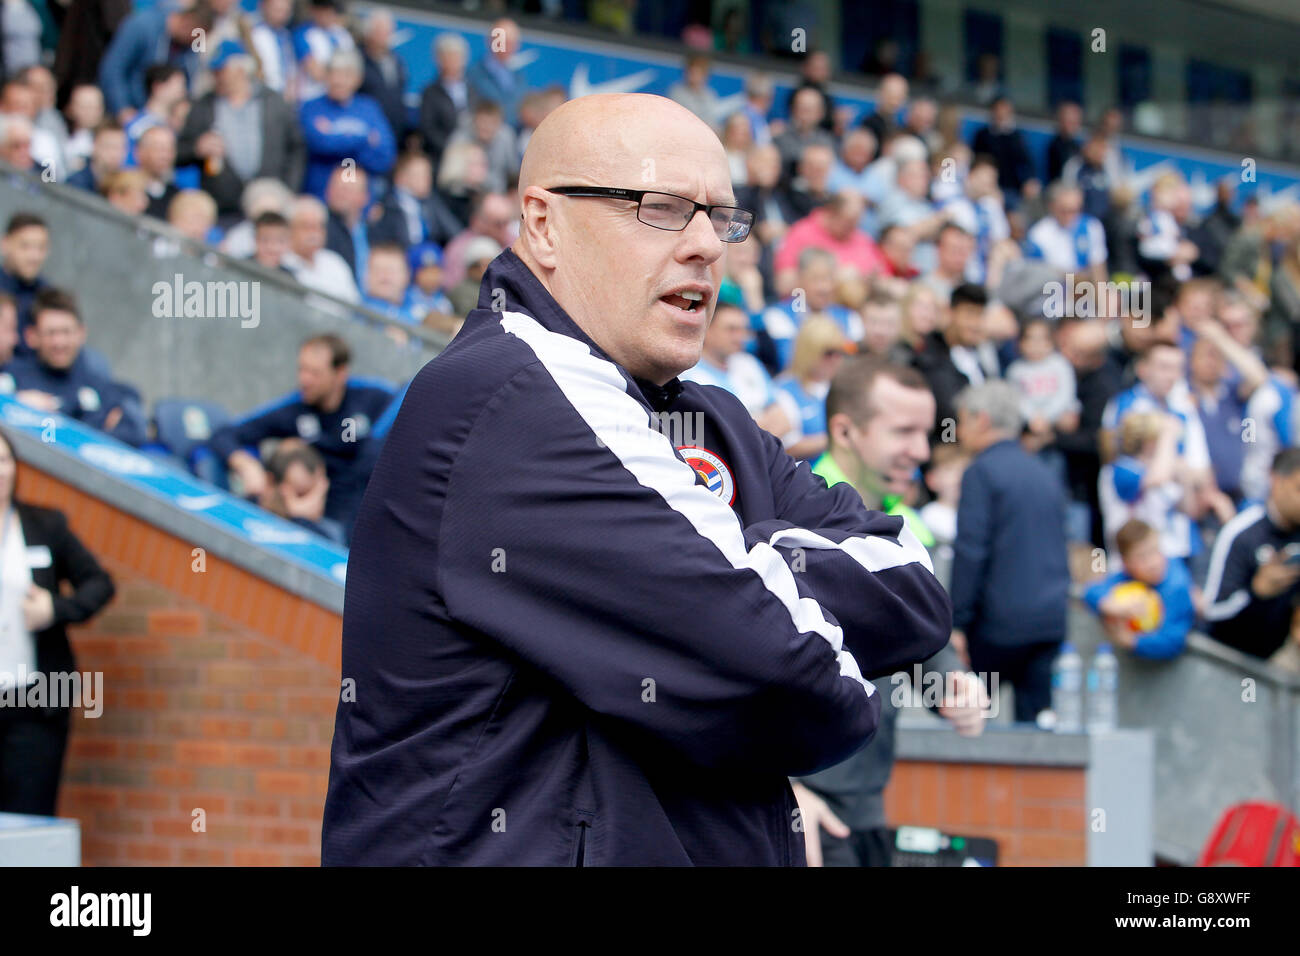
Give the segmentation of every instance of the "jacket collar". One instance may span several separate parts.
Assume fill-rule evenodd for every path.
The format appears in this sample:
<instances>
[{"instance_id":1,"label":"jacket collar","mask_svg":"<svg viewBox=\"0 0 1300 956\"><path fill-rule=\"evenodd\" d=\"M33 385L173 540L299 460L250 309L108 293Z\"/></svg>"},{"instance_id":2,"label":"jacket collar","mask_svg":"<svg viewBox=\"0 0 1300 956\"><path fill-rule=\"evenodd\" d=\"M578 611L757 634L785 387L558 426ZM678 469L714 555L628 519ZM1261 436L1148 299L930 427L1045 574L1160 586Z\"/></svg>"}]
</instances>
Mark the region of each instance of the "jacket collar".
<instances>
[{"instance_id":1,"label":"jacket collar","mask_svg":"<svg viewBox=\"0 0 1300 956\"><path fill-rule=\"evenodd\" d=\"M587 345L593 354L615 365L626 380L635 387L629 391L655 411L664 411L675 403L684 387L679 378L674 378L662 386L633 376L606 353L587 335L557 302L540 281L511 249L507 248L489 264L481 282L477 309L495 313L499 311L517 311L527 314L549 331L574 338ZM494 309L494 298L499 301L503 294L505 302Z\"/></svg>"}]
</instances>

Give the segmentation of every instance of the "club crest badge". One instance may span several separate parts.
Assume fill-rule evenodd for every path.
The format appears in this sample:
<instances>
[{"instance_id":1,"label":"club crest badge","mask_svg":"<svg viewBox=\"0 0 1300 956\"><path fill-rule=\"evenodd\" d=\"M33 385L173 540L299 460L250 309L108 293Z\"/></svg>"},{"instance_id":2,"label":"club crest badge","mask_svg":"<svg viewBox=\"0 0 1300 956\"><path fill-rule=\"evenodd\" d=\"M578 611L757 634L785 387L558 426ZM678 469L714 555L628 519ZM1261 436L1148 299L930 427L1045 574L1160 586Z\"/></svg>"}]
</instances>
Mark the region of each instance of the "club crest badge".
<instances>
[{"instance_id":1,"label":"club crest badge","mask_svg":"<svg viewBox=\"0 0 1300 956\"><path fill-rule=\"evenodd\" d=\"M687 463L691 465L702 478L708 489L730 506L735 503L735 482L729 466L716 454L702 447L693 445L684 445L677 448Z\"/></svg>"}]
</instances>

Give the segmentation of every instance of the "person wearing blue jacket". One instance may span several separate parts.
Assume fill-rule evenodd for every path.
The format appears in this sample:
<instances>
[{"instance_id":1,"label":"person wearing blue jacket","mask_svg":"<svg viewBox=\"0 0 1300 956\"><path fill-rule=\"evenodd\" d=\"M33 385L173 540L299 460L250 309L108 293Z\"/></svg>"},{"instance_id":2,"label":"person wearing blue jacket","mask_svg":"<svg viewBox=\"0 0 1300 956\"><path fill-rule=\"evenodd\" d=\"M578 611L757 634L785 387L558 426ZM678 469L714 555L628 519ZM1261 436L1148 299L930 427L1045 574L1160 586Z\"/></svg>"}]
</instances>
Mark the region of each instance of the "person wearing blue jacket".
<instances>
[{"instance_id":1,"label":"person wearing blue jacket","mask_svg":"<svg viewBox=\"0 0 1300 956\"><path fill-rule=\"evenodd\" d=\"M1003 380L966 388L955 397L958 411L957 439L975 457L962 476L951 581L956 646L966 645L971 668L982 674L999 674L1013 685L1016 723L1034 722L1039 712L1049 707L1051 666L1065 637L1070 581L1065 534L1066 502L1063 480L1041 459L1026 452L1018 442L1022 427L1019 391Z\"/></svg>"},{"instance_id":2,"label":"person wearing blue jacket","mask_svg":"<svg viewBox=\"0 0 1300 956\"><path fill-rule=\"evenodd\" d=\"M179 7L166 5L134 11L118 26L99 64L99 85L103 91L106 113L124 124L144 105L147 97L144 80L145 69L155 64L168 63L181 67L186 72L191 88L200 55L194 50L195 30L212 31L213 11L208 0L193 0L189 5Z\"/></svg>"},{"instance_id":3,"label":"person wearing blue jacket","mask_svg":"<svg viewBox=\"0 0 1300 956\"><path fill-rule=\"evenodd\" d=\"M1116 533L1116 544L1124 566L1089 587L1083 595L1084 602L1101 618L1111 642L1131 651L1135 656L1152 659L1171 659L1182 652L1196 615L1191 596L1192 578L1180 559L1169 559L1161 552L1159 531L1140 520L1131 518Z\"/></svg>"},{"instance_id":4,"label":"person wearing blue jacket","mask_svg":"<svg viewBox=\"0 0 1300 956\"><path fill-rule=\"evenodd\" d=\"M388 175L396 160L396 143L387 119L378 103L368 96L357 92L362 78L361 55L354 50L344 50L331 55L326 74L326 94L302 104L300 115L308 157L302 191L323 198L331 173L341 165L346 169L348 161L381 180Z\"/></svg>"},{"instance_id":5,"label":"person wearing blue jacket","mask_svg":"<svg viewBox=\"0 0 1300 956\"><path fill-rule=\"evenodd\" d=\"M245 496L257 498L267 490L268 476L256 453L258 444L267 439L296 439L314 447L323 456L330 484L324 516L342 524L345 540L349 535L373 461L367 450L374 422L382 417L393 397L393 390L386 382L350 376L350 349L337 335L325 334L306 339L300 347L298 358L298 390L254 409L215 432L207 444L241 480Z\"/></svg>"},{"instance_id":6,"label":"person wearing blue jacket","mask_svg":"<svg viewBox=\"0 0 1300 956\"><path fill-rule=\"evenodd\" d=\"M147 421L139 394L133 387L110 379L102 357L93 361L84 346L85 328L77 303L70 294L48 286L33 299L31 324L24 330L30 353L16 356L0 372L0 392L11 394L21 402L35 408L68 416L135 447L142 446L147 436Z\"/></svg>"},{"instance_id":7,"label":"person wearing blue jacket","mask_svg":"<svg viewBox=\"0 0 1300 956\"><path fill-rule=\"evenodd\" d=\"M341 670L353 688L338 703L322 832L324 865L804 865L804 830L789 778L835 765L865 745L878 727L881 693L869 679L932 656L949 639L950 605L925 552L900 519L869 510L850 486L829 488L758 427L734 395L677 377L697 363L722 276L724 243L746 239L753 214L735 207L726 153L713 130L671 99L644 94L608 94L571 99L544 119L530 139L520 172L521 237L487 267L476 307L449 346L415 375L396 415L363 498L348 559Z\"/></svg>"}]
</instances>

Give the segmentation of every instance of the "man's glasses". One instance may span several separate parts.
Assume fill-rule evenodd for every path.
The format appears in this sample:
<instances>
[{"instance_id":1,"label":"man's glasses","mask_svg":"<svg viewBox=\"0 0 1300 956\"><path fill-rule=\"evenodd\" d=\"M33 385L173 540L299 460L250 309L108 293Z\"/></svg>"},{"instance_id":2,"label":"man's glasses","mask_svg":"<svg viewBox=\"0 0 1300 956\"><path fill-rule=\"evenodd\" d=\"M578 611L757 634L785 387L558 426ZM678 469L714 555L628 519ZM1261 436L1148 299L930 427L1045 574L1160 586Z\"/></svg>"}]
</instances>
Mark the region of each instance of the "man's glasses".
<instances>
[{"instance_id":1,"label":"man's glasses","mask_svg":"<svg viewBox=\"0 0 1300 956\"><path fill-rule=\"evenodd\" d=\"M652 227L670 231L683 231L698 211L705 211L719 240L731 243L743 242L747 238L754 221L754 212L735 206L702 204L685 197L661 192L605 187L569 186L550 188L549 192L570 197L589 198L611 198L638 203L637 217L639 221Z\"/></svg>"}]
</instances>

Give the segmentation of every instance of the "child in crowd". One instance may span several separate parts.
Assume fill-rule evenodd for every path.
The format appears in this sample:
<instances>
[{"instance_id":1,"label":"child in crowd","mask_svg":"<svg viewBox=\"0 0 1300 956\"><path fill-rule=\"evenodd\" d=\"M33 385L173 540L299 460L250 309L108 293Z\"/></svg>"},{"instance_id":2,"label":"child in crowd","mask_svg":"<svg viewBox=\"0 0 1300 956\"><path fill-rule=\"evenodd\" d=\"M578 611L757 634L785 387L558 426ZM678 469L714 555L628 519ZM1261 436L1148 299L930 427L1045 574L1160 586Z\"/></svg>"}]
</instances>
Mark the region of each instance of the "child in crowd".
<instances>
[{"instance_id":1,"label":"child in crowd","mask_svg":"<svg viewBox=\"0 0 1300 956\"><path fill-rule=\"evenodd\" d=\"M443 288L443 252L436 243L426 242L412 247L409 251L409 264L411 276L411 285L409 292L413 315L420 321L430 312L446 316L454 315L454 309Z\"/></svg>"},{"instance_id":2,"label":"child in crowd","mask_svg":"<svg viewBox=\"0 0 1300 956\"><path fill-rule=\"evenodd\" d=\"M1155 529L1162 539L1162 549L1165 554L1183 558L1189 549L1171 520L1186 490L1179 478L1182 468L1176 447L1183 427L1175 416L1154 412L1133 412L1125 417L1120 428L1119 453L1109 474L1103 470L1099 494L1107 543L1116 541L1118 529L1131 519L1139 518Z\"/></svg>"},{"instance_id":3,"label":"child in crowd","mask_svg":"<svg viewBox=\"0 0 1300 956\"><path fill-rule=\"evenodd\" d=\"M1078 426L1079 403L1077 398L1075 374L1071 365L1054 347L1051 321L1041 317L1029 319L1022 327L1018 341L1019 358L1008 367L1006 377L1020 392L1022 416L1027 424L1027 443L1036 451L1051 443L1056 431L1073 432Z\"/></svg>"},{"instance_id":4,"label":"child in crowd","mask_svg":"<svg viewBox=\"0 0 1300 956\"><path fill-rule=\"evenodd\" d=\"M1083 599L1100 618L1112 643L1128 650L1136 656L1151 659L1169 659L1181 653L1195 618L1190 574L1181 560L1167 558L1161 549L1160 536L1155 528L1141 520L1130 519L1116 533L1116 544L1123 566L1087 589Z\"/></svg>"},{"instance_id":5,"label":"child in crowd","mask_svg":"<svg viewBox=\"0 0 1300 956\"><path fill-rule=\"evenodd\" d=\"M957 526L957 515L962 477L971 457L959 444L941 443L934 448L929 467L925 475L925 483L935 498L919 510L919 517L934 537L933 562L936 576L945 587L949 586Z\"/></svg>"}]
</instances>

